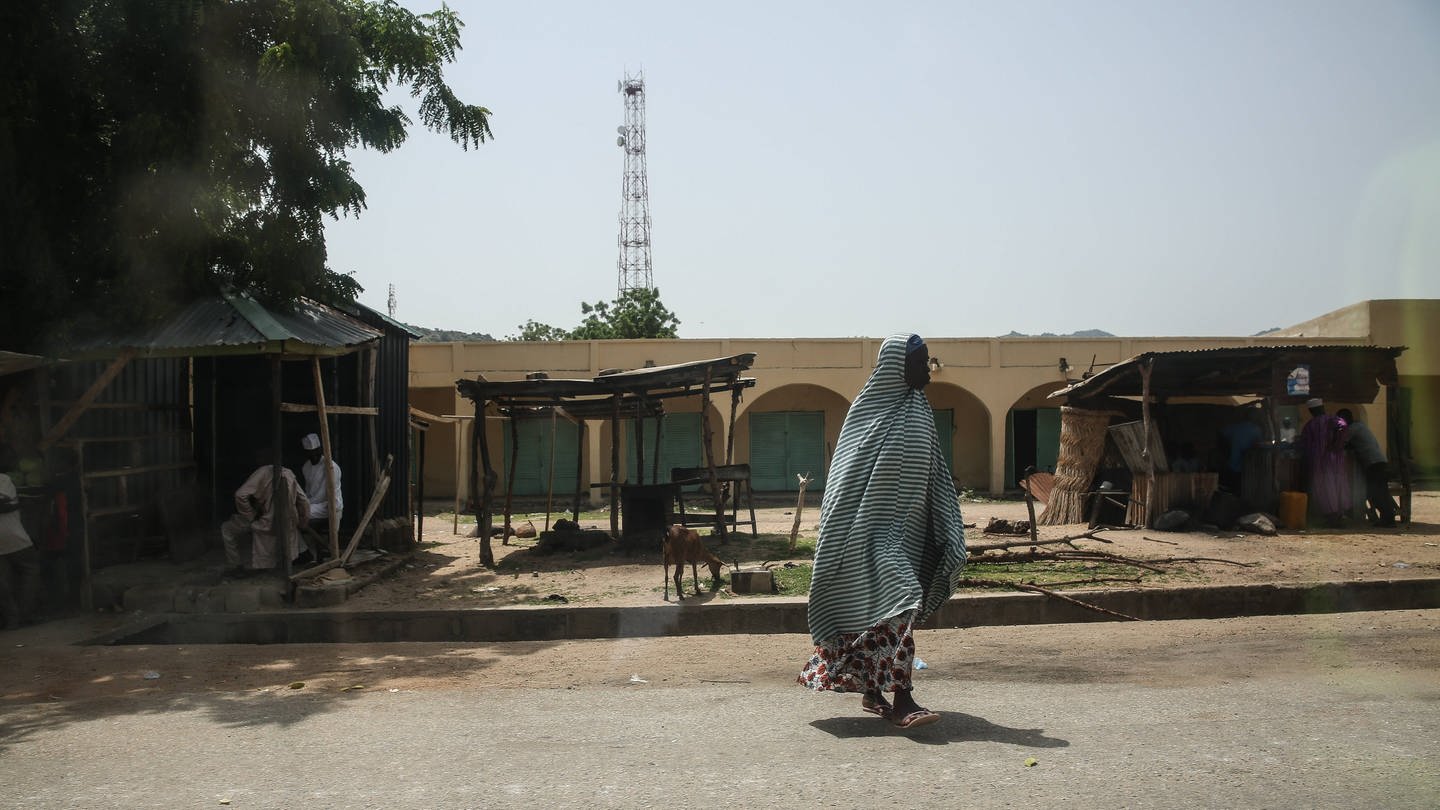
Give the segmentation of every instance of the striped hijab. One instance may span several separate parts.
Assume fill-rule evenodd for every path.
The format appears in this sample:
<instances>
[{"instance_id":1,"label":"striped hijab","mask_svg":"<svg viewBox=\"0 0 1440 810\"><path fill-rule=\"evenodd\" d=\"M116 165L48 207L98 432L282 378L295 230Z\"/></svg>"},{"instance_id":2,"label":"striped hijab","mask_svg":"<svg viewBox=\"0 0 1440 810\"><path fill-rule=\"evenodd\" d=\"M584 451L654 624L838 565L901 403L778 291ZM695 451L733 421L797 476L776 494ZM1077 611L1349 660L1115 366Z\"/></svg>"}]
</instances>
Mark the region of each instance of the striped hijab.
<instances>
[{"instance_id":1,"label":"striped hijab","mask_svg":"<svg viewBox=\"0 0 1440 810\"><path fill-rule=\"evenodd\" d=\"M932 410L923 392L911 388L904 379L907 334L889 336L882 344L874 371L846 415L826 481L808 610L809 629L816 645L834 647L841 633L859 632L907 610L918 609L917 624L949 599L966 559L962 521L953 483L938 443Z\"/></svg>"}]
</instances>

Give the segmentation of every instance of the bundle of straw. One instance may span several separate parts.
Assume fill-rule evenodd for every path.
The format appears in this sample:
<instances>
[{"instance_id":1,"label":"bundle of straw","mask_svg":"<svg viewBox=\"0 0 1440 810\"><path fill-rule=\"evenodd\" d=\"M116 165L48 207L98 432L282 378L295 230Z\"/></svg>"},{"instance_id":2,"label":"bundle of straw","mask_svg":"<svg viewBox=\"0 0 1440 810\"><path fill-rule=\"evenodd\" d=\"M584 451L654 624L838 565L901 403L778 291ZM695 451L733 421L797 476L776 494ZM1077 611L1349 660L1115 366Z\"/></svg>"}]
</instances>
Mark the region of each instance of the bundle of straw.
<instances>
[{"instance_id":1,"label":"bundle of straw","mask_svg":"<svg viewBox=\"0 0 1440 810\"><path fill-rule=\"evenodd\" d=\"M1106 430L1115 412L1085 409L1065 406L1061 410L1060 446L1053 487L1046 509L1037 521L1041 525L1059 525L1085 522L1085 493L1089 491L1105 450Z\"/></svg>"}]
</instances>

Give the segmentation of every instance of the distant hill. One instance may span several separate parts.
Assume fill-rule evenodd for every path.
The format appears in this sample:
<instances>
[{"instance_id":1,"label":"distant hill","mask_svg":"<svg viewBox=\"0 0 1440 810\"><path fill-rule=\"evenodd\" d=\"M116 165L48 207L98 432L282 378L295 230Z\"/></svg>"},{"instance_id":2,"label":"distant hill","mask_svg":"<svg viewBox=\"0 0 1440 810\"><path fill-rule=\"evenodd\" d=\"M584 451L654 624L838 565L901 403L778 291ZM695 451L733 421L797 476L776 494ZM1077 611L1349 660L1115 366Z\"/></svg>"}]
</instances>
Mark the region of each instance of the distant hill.
<instances>
[{"instance_id":1,"label":"distant hill","mask_svg":"<svg viewBox=\"0 0 1440 810\"><path fill-rule=\"evenodd\" d=\"M479 342L492 342L496 339L488 333L474 333L455 330L433 329L407 324L413 330L421 334L419 342L458 342L462 341Z\"/></svg>"},{"instance_id":2,"label":"distant hill","mask_svg":"<svg viewBox=\"0 0 1440 810\"><path fill-rule=\"evenodd\" d=\"M1262 336L1274 333L1279 331L1281 327L1271 327L1271 328L1259 331L1255 333L1251 336Z\"/></svg>"},{"instance_id":3,"label":"distant hill","mask_svg":"<svg viewBox=\"0 0 1440 810\"><path fill-rule=\"evenodd\" d=\"M1116 337L1113 334L1103 330L1095 329L1086 329L1062 335L1050 332L1045 332L1038 335L1033 335L1012 331L1000 337L1062 337L1085 338L1099 338Z\"/></svg>"}]
</instances>

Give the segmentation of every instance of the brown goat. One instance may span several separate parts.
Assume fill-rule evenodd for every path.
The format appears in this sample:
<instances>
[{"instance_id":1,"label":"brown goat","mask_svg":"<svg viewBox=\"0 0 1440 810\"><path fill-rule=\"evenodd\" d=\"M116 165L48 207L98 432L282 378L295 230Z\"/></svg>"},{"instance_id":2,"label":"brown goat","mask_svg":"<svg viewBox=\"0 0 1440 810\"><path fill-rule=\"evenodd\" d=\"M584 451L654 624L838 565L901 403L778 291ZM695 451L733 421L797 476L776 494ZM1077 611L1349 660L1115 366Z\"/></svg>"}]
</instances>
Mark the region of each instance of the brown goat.
<instances>
[{"instance_id":1,"label":"brown goat","mask_svg":"<svg viewBox=\"0 0 1440 810\"><path fill-rule=\"evenodd\" d=\"M724 563L705 548L698 533L679 524L674 524L669 529L662 540L663 563L666 576L664 599L668 601L670 578L670 565L674 566L673 578L678 599L683 600L683 565L688 562L691 566L696 595L700 594L697 564L703 562L709 566L712 576L711 593L719 588L721 569Z\"/></svg>"}]
</instances>

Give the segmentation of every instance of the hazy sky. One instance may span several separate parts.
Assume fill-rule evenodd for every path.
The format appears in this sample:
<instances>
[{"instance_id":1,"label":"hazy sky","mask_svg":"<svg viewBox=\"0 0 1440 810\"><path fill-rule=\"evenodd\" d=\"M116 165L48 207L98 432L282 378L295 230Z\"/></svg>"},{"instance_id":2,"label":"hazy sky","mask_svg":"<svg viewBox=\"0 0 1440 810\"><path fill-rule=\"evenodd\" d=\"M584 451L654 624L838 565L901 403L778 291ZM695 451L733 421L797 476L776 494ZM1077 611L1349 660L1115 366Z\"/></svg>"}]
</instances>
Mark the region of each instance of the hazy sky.
<instances>
[{"instance_id":1,"label":"hazy sky","mask_svg":"<svg viewBox=\"0 0 1440 810\"><path fill-rule=\"evenodd\" d=\"M1178 2L641 2L460 3L464 49L447 78L464 100L491 108L495 140L469 152L417 126L400 151L351 155L370 209L329 227L331 267L353 273L367 289L361 300L383 311L388 283L396 284L399 319L422 326L510 335L528 318L567 328L580 322L579 302L614 298L623 151L614 142L624 109L615 83L628 70L646 72L654 281L688 337L837 337L913 331L936 337L1101 329L1124 335L1233 335L1289 325L1367 298L1440 297L1440 4L1429 0ZM414 11L432 10L440 0L403 0Z\"/></svg>"}]
</instances>

